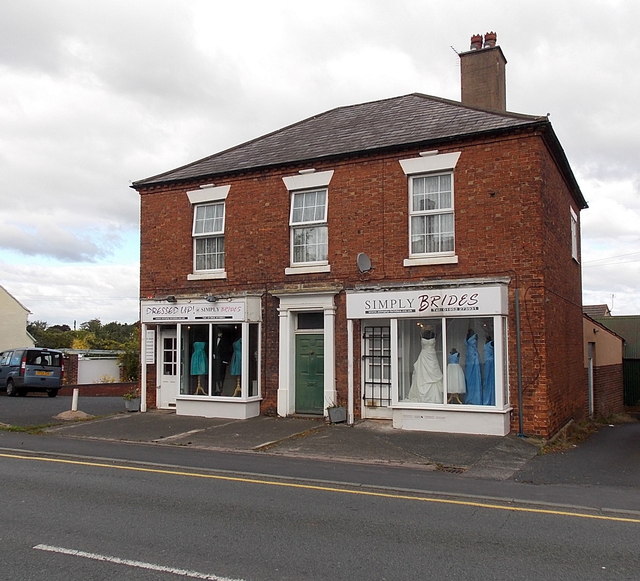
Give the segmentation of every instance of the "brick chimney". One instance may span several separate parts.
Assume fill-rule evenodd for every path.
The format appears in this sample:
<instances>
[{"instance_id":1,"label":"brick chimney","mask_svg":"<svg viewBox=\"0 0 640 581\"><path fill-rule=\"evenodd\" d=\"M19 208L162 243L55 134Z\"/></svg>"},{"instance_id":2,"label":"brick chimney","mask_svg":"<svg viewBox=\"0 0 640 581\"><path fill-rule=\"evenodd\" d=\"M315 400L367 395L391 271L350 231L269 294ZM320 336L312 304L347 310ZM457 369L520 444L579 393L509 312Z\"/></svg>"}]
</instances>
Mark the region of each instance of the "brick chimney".
<instances>
[{"instance_id":1,"label":"brick chimney","mask_svg":"<svg viewBox=\"0 0 640 581\"><path fill-rule=\"evenodd\" d=\"M497 33L488 31L484 36L477 34L471 37L470 50L459 54L461 67L461 102L465 105L488 110L502 112L506 111L506 94L505 67L507 62L500 48L497 44Z\"/></svg>"}]
</instances>

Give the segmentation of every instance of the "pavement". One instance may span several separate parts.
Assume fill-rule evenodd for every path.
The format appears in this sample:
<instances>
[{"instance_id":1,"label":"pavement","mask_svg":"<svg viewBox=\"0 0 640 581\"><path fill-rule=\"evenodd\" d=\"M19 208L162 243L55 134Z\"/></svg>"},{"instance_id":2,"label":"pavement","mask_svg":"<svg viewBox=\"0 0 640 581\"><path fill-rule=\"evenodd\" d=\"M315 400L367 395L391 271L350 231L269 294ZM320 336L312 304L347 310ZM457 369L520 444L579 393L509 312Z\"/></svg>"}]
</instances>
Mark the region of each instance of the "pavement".
<instances>
[{"instance_id":1,"label":"pavement","mask_svg":"<svg viewBox=\"0 0 640 581\"><path fill-rule=\"evenodd\" d=\"M409 467L451 473L464 478L468 477L531 483L597 484L637 488L640 481L640 421L602 427L585 441L561 453L540 455L541 440L511 435L504 437L405 431L394 429L389 421L365 420L352 425L330 424L322 419L303 417L284 418L261 416L246 420L240 420L179 416L171 411L125 412L121 397L81 398L77 411L71 411L71 398L26 398L10 398L2 397L0 401L0 423L9 426L42 426L42 433L58 437L117 442L141 443L153 445L366 464Z\"/></svg>"}]
</instances>

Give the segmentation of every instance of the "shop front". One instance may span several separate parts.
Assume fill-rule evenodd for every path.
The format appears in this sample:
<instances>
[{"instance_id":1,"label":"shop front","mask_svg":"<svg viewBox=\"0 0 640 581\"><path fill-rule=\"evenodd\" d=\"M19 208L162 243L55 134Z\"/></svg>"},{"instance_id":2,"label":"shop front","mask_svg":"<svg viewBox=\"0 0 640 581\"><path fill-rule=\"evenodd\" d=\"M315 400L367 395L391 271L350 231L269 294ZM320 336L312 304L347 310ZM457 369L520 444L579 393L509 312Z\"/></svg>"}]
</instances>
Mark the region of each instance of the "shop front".
<instances>
[{"instance_id":1,"label":"shop front","mask_svg":"<svg viewBox=\"0 0 640 581\"><path fill-rule=\"evenodd\" d=\"M506 283L489 285L421 288L413 290L359 290L347 292L347 313L350 341L354 340L354 322L359 320L361 335L361 400L362 418L392 418L394 428L413 430L494 435L507 435L510 430L510 417L507 345L508 294ZM353 350L349 366L353 369Z\"/></svg>"},{"instance_id":2,"label":"shop front","mask_svg":"<svg viewBox=\"0 0 640 581\"><path fill-rule=\"evenodd\" d=\"M151 364L155 366L156 406L161 409L175 409L178 415L243 419L258 416L260 412L261 391L260 380L260 344L261 306L260 297L246 297L216 300L214 296L206 299L177 299L172 296L161 300L142 300L141 305L143 390L147 385L147 375ZM147 402L145 393L142 402Z\"/></svg>"}]
</instances>

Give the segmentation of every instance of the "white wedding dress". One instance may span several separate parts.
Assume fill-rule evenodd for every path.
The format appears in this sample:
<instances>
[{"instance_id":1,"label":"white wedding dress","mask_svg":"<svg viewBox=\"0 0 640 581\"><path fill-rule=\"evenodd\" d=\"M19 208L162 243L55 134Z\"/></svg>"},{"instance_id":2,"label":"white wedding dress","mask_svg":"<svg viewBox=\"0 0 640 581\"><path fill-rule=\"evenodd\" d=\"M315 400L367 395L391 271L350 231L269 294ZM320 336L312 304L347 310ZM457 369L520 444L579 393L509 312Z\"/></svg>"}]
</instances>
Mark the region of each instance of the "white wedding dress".
<instances>
[{"instance_id":1,"label":"white wedding dress","mask_svg":"<svg viewBox=\"0 0 640 581\"><path fill-rule=\"evenodd\" d=\"M436 344L436 338L429 339L421 338L421 351L414 365L414 370L408 399L411 401L427 403L443 403L443 375L435 348Z\"/></svg>"}]
</instances>

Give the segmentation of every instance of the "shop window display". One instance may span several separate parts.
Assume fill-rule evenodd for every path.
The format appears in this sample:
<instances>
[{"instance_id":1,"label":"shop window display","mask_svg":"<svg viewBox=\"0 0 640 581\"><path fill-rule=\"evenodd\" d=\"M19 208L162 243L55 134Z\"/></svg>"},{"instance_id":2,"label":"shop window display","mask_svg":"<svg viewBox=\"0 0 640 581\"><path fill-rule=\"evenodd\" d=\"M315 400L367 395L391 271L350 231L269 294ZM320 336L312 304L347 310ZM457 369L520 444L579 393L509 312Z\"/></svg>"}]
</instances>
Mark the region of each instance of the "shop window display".
<instances>
[{"instance_id":1,"label":"shop window display","mask_svg":"<svg viewBox=\"0 0 640 581\"><path fill-rule=\"evenodd\" d=\"M495 392L496 387L494 355L493 318L444 318L440 319L407 319L398 321L398 402L463 405L494 406L496 401Z\"/></svg>"},{"instance_id":2,"label":"shop window display","mask_svg":"<svg viewBox=\"0 0 640 581\"><path fill-rule=\"evenodd\" d=\"M183 373L181 379L180 393L184 395L227 396L240 395L235 393L236 387L241 382L241 329L239 325L217 325L204 324L184 326L182 330L182 369L187 373ZM236 354L236 342L240 348L240 354Z\"/></svg>"}]
</instances>

